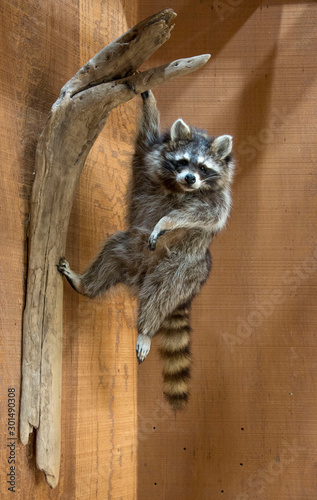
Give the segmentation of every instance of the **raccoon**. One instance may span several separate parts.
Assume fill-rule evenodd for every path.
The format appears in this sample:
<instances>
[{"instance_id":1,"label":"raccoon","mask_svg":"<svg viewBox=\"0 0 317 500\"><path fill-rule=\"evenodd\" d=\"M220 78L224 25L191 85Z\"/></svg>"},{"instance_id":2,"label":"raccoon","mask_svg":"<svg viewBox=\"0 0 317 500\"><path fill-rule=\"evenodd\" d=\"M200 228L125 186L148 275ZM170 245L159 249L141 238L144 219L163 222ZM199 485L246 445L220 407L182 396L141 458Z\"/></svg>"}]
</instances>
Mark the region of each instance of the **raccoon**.
<instances>
[{"instance_id":1,"label":"raccoon","mask_svg":"<svg viewBox=\"0 0 317 500\"><path fill-rule=\"evenodd\" d=\"M143 108L132 165L132 176L129 187L129 206L126 231L118 231L106 240L102 249L90 266L81 276L73 272L64 258L60 260L58 268L76 291L92 298L98 296L119 282L128 285L138 298L138 333L136 352L139 363L143 362L150 350L152 336L158 335L160 352L163 362L163 381L165 398L175 410L183 408L188 400L191 359L190 352L190 329L189 316L191 303L208 277L211 267L209 247L214 235L225 226L231 207L230 187L233 179L234 162L232 155L232 136L226 135L215 138L208 137L204 132L189 126L181 119L176 120L168 132L160 134L159 115L152 90L142 93Z\"/></svg>"}]
</instances>

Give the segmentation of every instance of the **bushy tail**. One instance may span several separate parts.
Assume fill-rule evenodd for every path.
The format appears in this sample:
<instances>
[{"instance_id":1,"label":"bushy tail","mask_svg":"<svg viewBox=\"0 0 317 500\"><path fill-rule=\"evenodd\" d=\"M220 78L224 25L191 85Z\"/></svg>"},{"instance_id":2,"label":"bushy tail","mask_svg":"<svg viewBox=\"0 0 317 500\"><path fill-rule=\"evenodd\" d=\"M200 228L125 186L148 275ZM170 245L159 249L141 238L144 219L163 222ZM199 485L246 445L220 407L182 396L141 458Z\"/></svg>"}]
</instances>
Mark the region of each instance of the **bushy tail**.
<instances>
[{"instance_id":1,"label":"bushy tail","mask_svg":"<svg viewBox=\"0 0 317 500\"><path fill-rule=\"evenodd\" d=\"M190 353L190 334L191 330L189 324L189 306L185 305L179 307L165 319L160 329L158 337L160 353L163 361L163 377L164 395L169 404L175 409L181 409L185 407L189 396L189 385L191 360Z\"/></svg>"}]
</instances>

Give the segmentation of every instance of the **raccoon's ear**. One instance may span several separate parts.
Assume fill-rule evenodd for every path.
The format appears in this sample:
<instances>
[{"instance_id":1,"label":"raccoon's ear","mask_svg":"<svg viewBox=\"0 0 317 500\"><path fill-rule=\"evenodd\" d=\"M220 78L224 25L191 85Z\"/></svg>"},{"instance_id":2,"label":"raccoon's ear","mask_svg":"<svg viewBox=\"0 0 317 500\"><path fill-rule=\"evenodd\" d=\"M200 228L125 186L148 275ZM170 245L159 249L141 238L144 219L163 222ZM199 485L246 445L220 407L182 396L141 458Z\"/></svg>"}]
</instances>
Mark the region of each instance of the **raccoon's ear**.
<instances>
[{"instance_id":1,"label":"raccoon's ear","mask_svg":"<svg viewBox=\"0 0 317 500\"><path fill-rule=\"evenodd\" d=\"M171 128L170 132L171 138L172 141L183 140L187 140L191 138L191 131L189 127L182 119L177 119L174 123Z\"/></svg>"},{"instance_id":2,"label":"raccoon's ear","mask_svg":"<svg viewBox=\"0 0 317 500\"><path fill-rule=\"evenodd\" d=\"M232 136L228 135L223 135L216 138L211 145L211 148L214 153L221 159L225 158L231 153L232 149Z\"/></svg>"}]
</instances>

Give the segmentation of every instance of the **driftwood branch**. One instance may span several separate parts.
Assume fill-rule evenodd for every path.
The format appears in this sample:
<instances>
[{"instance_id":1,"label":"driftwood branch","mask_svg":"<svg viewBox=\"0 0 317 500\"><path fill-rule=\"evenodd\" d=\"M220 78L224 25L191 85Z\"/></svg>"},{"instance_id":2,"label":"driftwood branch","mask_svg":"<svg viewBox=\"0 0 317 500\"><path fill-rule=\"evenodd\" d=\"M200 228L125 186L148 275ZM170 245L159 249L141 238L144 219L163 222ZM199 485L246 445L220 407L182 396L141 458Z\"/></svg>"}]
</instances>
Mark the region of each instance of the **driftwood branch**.
<instances>
[{"instance_id":1,"label":"driftwood branch","mask_svg":"<svg viewBox=\"0 0 317 500\"><path fill-rule=\"evenodd\" d=\"M57 101L52 107L47 124L39 140L36 153L36 173L32 192L29 258L26 303L23 320L23 344L22 389L20 417L20 435L22 443L26 444L33 429L37 429L36 450L36 466L44 472L48 483L52 488L58 484L59 474L61 439L61 398L63 281L56 268L60 258L65 252L67 230L74 195L87 155L103 127L111 110L117 106L131 99L137 94L154 87L173 77L185 74L200 68L211 56L205 55L181 60L140 73L135 73L143 62L169 38L172 27L169 23L177 16L172 10L168 9L146 19L103 49L81 68L64 86Z\"/></svg>"}]
</instances>

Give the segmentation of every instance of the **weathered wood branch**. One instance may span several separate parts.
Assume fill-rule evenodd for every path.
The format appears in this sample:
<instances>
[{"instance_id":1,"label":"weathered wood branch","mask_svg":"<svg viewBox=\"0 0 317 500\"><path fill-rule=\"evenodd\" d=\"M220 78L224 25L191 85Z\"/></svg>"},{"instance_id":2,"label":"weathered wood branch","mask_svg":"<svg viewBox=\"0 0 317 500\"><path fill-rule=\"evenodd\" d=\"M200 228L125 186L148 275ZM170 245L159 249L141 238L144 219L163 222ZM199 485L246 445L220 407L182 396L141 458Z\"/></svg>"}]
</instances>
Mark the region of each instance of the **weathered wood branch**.
<instances>
[{"instance_id":1,"label":"weathered wood branch","mask_svg":"<svg viewBox=\"0 0 317 500\"><path fill-rule=\"evenodd\" d=\"M156 14L142 21L104 48L82 67L66 84L61 90L61 94L68 92L72 95L91 86L122 78L134 72L164 43L170 38L170 33L174 25L168 25L177 16L171 9L167 9Z\"/></svg>"},{"instance_id":2,"label":"weathered wood branch","mask_svg":"<svg viewBox=\"0 0 317 500\"><path fill-rule=\"evenodd\" d=\"M170 22L177 16L170 8L143 21L103 49L88 62L63 88L49 115L47 124L39 140L36 153L36 171L31 200L31 220L29 238L29 258L26 303L23 320L23 343L22 390L20 416L20 435L22 443L26 444L33 429L37 429L36 450L36 466L44 472L48 483L52 488L58 484L61 440L61 401L63 281L56 268L60 258L65 252L67 229L75 191L88 153L105 124L110 111L117 106L131 99L137 94L154 87L173 77L182 75L200 68L211 56L204 55L178 61L139 73L135 73L141 64L170 37Z\"/></svg>"}]
</instances>

